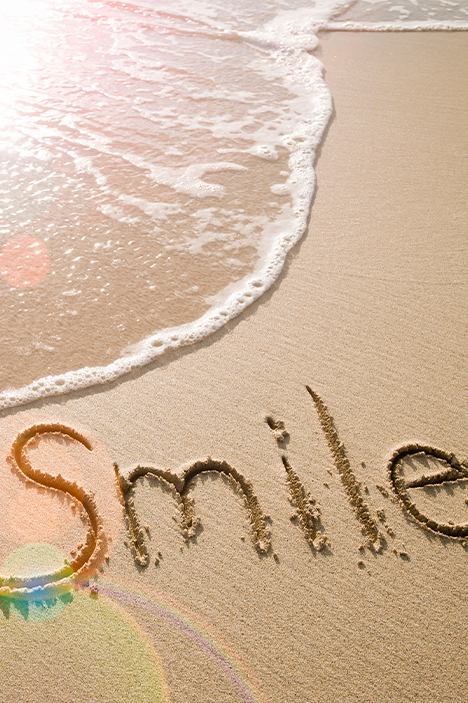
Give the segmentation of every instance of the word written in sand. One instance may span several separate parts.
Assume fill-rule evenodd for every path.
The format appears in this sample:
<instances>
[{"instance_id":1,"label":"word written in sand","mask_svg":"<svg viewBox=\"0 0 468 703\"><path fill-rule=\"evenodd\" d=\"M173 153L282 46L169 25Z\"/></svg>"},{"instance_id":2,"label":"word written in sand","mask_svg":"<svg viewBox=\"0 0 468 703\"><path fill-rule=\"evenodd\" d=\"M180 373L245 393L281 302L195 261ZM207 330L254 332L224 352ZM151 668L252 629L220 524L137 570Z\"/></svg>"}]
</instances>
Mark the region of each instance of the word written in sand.
<instances>
[{"instance_id":1,"label":"word written in sand","mask_svg":"<svg viewBox=\"0 0 468 703\"><path fill-rule=\"evenodd\" d=\"M108 542L93 494L74 481L33 468L27 452L43 437L71 439L93 452L92 443L81 433L61 423L37 423L20 432L12 444L7 460L13 472L28 483L62 493L81 505L87 526L87 537L59 570L32 578L0 574L0 596L30 599L53 597L70 591L73 584L85 582L99 571L108 556ZM208 457L185 468L181 475L162 468L136 466L125 477L115 464L115 472L123 495L123 505L135 563L145 568L151 560L147 542L148 528L140 524L134 500L137 483L143 477L149 477L171 491L178 506L181 529L185 540L195 538L201 523L195 514L193 491L198 477L209 474L224 478L236 494L241 497L247 512L254 546L261 555L271 553L271 535L266 525L269 518L262 510L252 485L240 472L226 462ZM410 496L413 489L457 484L468 480L468 462L457 458L452 454L428 445L406 444L396 449L388 461L387 471L390 487L403 508L421 528L457 540L467 546L468 523L441 522L424 514ZM378 523L385 528L387 535L394 536L392 528L387 524L384 511L377 509L375 518L363 495L362 487L353 471L333 419L321 397L310 388L306 387L315 407L320 425L348 499L365 537L365 546L378 553L387 545ZM289 499L295 510L293 517L299 524L310 547L318 552L327 549L329 542L321 523L321 508L305 487L283 451L281 458L289 491ZM441 470L409 480L404 478L404 461L415 457L435 460ZM289 436L282 422L267 416L266 420L279 446L283 448ZM390 496L386 487L377 486L383 496Z\"/></svg>"}]
</instances>

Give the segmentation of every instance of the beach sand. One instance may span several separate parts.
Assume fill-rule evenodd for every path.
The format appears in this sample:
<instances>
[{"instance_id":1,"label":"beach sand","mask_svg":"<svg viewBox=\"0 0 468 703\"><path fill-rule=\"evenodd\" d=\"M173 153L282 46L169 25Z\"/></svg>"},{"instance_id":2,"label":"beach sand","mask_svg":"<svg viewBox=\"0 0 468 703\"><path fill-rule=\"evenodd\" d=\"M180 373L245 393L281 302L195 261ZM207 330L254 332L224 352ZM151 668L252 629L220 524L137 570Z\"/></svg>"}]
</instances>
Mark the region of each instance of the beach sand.
<instances>
[{"instance_id":1,"label":"beach sand","mask_svg":"<svg viewBox=\"0 0 468 703\"><path fill-rule=\"evenodd\" d=\"M110 385L34 404L33 410L89 429L126 476L139 464L181 473L184 467L209 456L232 466L252 484L254 496L270 519L271 549L267 555L258 554L243 499L216 471L194 481L195 511L203 525L195 541L184 542L174 496L142 478L134 492L140 523L150 527L148 568L137 568L125 543L129 538L124 525L98 583L98 599L79 594L61 616L37 626L14 618L2 620L2 685L4 701L118 701L147 699L135 673L140 665L144 681L149 667L125 628L104 613L109 594L142 625L160 656L173 703L233 703L241 700L366 703L406 701L460 703L466 695L468 553L460 541L433 533L416 522L392 497L386 464L395 449L412 441L467 457L467 300L466 189L468 82L468 33L336 33L321 35L320 55L336 109L317 162L317 189L307 236L290 255L284 274L267 296L213 337ZM467 523L467 480L411 492L417 507L438 524ZM332 416L348 462L326 433L306 384L318 394ZM419 457L406 462L405 475L447 469L445 462ZM305 526L290 519L298 505L290 505L291 487L309 494L316 504L303 504ZM386 540L380 554L364 545L365 503L368 508L368 538L374 524ZM320 552L310 544L316 526L330 540ZM289 438L265 423L266 416L284 423ZM360 522L351 504L361 494ZM32 405L17 412L27 424ZM321 506L320 524L312 515ZM102 609L97 617L89 604Z\"/></svg>"}]
</instances>

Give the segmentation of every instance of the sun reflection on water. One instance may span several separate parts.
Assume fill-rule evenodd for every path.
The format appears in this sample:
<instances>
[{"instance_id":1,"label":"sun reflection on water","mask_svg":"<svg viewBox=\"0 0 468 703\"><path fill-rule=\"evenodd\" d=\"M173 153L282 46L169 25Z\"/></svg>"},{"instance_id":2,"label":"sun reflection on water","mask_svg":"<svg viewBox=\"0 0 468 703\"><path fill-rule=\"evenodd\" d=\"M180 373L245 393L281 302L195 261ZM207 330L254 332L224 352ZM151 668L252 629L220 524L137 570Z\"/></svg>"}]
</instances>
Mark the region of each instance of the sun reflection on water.
<instances>
[{"instance_id":1,"label":"sun reflection on water","mask_svg":"<svg viewBox=\"0 0 468 703\"><path fill-rule=\"evenodd\" d=\"M13 117L12 108L15 102L17 87L25 86L31 73L41 68L40 62L35 55L34 46L31 36L31 32L37 24L40 17L46 9L48 3L43 0L0 0L0 119L4 122Z\"/></svg>"}]
</instances>

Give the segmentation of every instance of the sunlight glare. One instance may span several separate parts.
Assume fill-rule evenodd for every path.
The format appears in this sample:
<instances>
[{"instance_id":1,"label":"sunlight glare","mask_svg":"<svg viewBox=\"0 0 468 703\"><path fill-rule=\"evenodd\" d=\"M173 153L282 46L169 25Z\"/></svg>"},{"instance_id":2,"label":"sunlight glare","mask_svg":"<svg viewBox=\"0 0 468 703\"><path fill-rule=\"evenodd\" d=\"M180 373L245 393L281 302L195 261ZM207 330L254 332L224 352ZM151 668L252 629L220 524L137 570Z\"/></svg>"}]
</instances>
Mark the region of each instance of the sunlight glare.
<instances>
[{"instance_id":1,"label":"sunlight glare","mask_svg":"<svg viewBox=\"0 0 468 703\"><path fill-rule=\"evenodd\" d=\"M34 44L33 35L39 19L47 4L46 0L0 0L0 117L3 123L15 101L15 92L26 85L31 72L41 67L40 63L34 54Z\"/></svg>"}]
</instances>

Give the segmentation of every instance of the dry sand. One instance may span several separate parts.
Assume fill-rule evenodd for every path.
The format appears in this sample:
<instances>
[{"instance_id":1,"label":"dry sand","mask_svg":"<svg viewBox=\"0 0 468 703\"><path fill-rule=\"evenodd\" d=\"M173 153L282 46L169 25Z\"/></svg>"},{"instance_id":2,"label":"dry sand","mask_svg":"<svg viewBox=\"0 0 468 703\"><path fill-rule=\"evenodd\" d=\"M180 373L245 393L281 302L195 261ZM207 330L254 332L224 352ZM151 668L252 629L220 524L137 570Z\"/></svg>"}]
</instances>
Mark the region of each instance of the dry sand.
<instances>
[{"instance_id":1,"label":"dry sand","mask_svg":"<svg viewBox=\"0 0 468 703\"><path fill-rule=\"evenodd\" d=\"M110 594L122 606L122 582L136 594L124 607L147 632L160 657L173 703L232 703L243 700L362 703L416 701L423 703L459 703L466 698L467 552L460 541L428 531L392 500L386 464L394 449L413 441L462 456L467 456L467 293L466 202L468 33L351 34L322 35L322 56L336 111L317 164L318 187L307 237L291 256L283 278L266 298L213 338L109 386L36 404L34 410L89 429L127 477L139 463L182 475L183 467L210 456L226 463L251 482L255 501L271 519L272 550L264 557L255 548L247 509L240 495L216 471L194 481L195 511L204 527L190 544L184 542L176 499L155 480L139 479L134 496L140 524L150 526L149 567L137 568L124 542L129 539L124 527L98 585L97 599L80 593L58 618L36 625L13 618L1 620L3 701L149 701L136 672L147 682L157 659L143 633L105 598ZM419 510L438 525L467 522L467 481L409 490ZM446 462L421 456L405 461L405 476L449 470ZM368 539L375 526L386 540L381 553L362 548L366 523ZM344 453L327 425L326 410L307 393L306 384L319 395L333 416ZM325 532L330 544L319 552L309 543ZM300 487L318 502L301 504ZM313 515L318 503L322 508L320 525ZM29 408L19 411L27 425ZM360 523L349 500L360 510ZM282 420L290 438L280 433ZM461 476L465 468L452 461ZM299 520L289 520L298 507Z\"/></svg>"}]
</instances>

